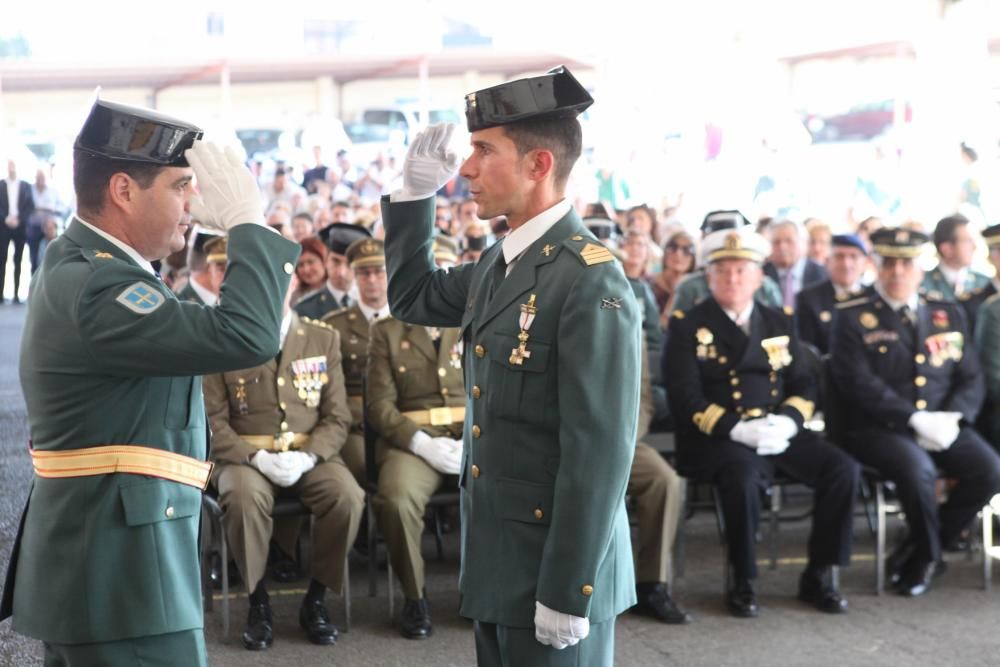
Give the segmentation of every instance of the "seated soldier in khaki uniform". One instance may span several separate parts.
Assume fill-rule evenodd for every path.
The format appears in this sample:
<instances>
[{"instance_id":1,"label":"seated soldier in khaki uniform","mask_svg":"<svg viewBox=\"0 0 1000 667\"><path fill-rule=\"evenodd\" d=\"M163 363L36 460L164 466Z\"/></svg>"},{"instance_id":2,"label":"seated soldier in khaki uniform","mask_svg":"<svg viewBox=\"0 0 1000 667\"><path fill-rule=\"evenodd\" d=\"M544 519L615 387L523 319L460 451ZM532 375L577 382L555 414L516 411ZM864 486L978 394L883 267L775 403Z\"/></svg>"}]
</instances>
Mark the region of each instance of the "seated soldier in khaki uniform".
<instances>
[{"instance_id":1,"label":"seated soldier in khaki uniform","mask_svg":"<svg viewBox=\"0 0 1000 667\"><path fill-rule=\"evenodd\" d=\"M387 282L383 241L367 238L362 238L353 242L346 250L346 256L354 276L360 299L352 306L335 311L325 317L323 321L339 332L343 373L352 418L350 432L341 454L345 462L359 484L363 484L365 479L364 444L362 429L362 395L367 363L370 332L370 325L378 318L389 314L387 302Z\"/></svg>"},{"instance_id":2,"label":"seated soldier in khaki uniform","mask_svg":"<svg viewBox=\"0 0 1000 667\"><path fill-rule=\"evenodd\" d=\"M400 621L400 634L409 639L423 639L432 635L432 625L424 591L424 570L420 547L424 526L423 517L429 497L442 485L445 475L459 474L462 455L462 428L465 412L465 397L461 366L462 345L458 329L440 329L409 324L392 318L383 318L373 324L369 354L367 407L369 423L379 436L376 459L379 467L378 491L373 501L380 528L385 538L391 561L403 587L405 602ZM438 236L433 246L438 266L453 266L457 259L457 246L450 237Z\"/></svg>"},{"instance_id":3,"label":"seated soldier in khaki uniform","mask_svg":"<svg viewBox=\"0 0 1000 667\"><path fill-rule=\"evenodd\" d=\"M177 292L178 299L215 307L218 302L218 297L227 267L227 236L207 232L201 229L196 229L190 238L187 262L190 277L182 289Z\"/></svg>"},{"instance_id":4,"label":"seated soldier in khaki uniform","mask_svg":"<svg viewBox=\"0 0 1000 667\"><path fill-rule=\"evenodd\" d=\"M322 603L326 588L341 592L346 554L357 533L365 498L340 455L351 421L341 372L339 335L325 324L299 318L288 306L287 297L281 331L281 348L277 358L258 367L204 377L206 410L213 435L211 456L217 464L214 480L220 495L226 539L250 594L250 610L242 641L247 650L264 650L273 642L271 607L263 581L273 524L271 514L275 496L297 495L314 516L312 580L300 610L300 624L313 644L335 644L338 633ZM281 547L290 554L293 544Z\"/></svg>"}]
</instances>

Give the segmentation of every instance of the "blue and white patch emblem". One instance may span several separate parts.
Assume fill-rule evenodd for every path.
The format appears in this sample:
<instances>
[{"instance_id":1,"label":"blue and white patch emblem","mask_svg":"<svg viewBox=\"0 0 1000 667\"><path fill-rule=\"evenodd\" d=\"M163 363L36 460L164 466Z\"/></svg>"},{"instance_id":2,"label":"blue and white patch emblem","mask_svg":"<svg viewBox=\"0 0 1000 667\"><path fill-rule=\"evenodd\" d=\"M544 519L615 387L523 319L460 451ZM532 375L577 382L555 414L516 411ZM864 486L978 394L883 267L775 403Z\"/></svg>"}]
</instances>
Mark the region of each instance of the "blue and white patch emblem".
<instances>
[{"instance_id":1,"label":"blue and white patch emblem","mask_svg":"<svg viewBox=\"0 0 1000 667\"><path fill-rule=\"evenodd\" d=\"M136 313L143 315L151 313L161 306L164 302L165 298L160 292L150 285L143 282L136 282L127 288L117 297L116 301Z\"/></svg>"}]
</instances>

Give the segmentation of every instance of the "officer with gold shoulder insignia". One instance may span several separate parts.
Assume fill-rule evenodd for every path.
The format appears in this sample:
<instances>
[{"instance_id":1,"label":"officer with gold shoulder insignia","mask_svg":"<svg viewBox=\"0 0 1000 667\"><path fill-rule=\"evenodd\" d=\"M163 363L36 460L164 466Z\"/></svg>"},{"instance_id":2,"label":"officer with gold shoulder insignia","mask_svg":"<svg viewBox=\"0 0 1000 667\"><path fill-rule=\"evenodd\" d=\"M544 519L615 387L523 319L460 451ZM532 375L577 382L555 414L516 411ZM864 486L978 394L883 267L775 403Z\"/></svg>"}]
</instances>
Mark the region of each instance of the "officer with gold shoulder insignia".
<instances>
[{"instance_id":1,"label":"officer with gold shoulder insignia","mask_svg":"<svg viewBox=\"0 0 1000 667\"><path fill-rule=\"evenodd\" d=\"M323 645L335 644L339 632L329 618L323 600L326 588L341 593L347 551L357 534L365 497L340 455L351 425L340 360L339 334L324 323L299 318L287 305L281 325L281 349L278 356L259 366L204 377L205 406L212 432L212 459L217 463L214 480L219 491L227 542L249 592L248 621L241 641L248 650L264 650L273 644L272 612L264 578L273 523L271 512L276 495L297 495L314 516L312 579L300 608L299 622L311 642ZM285 554L293 553L298 531L274 531Z\"/></svg>"},{"instance_id":2,"label":"officer with gold shoulder insignia","mask_svg":"<svg viewBox=\"0 0 1000 667\"><path fill-rule=\"evenodd\" d=\"M343 458L358 482L364 485L365 467L363 429L363 391L365 375L367 371L371 324L380 318L389 315L384 245L381 240L364 237L356 240L344 251L358 289L359 300L348 308L338 310L328 315L322 320L339 332L344 378L352 416L352 428L342 452Z\"/></svg>"},{"instance_id":3,"label":"officer with gold shoulder insignia","mask_svg":"<svg viewBox=\"0 0 1000 667\"><path fill-rule=\"evenodd\" d=\"M416 137L403 164L403 188L382 201L390 276L390 304L395 317L422 326L460 327L463 334L465 386L468 392L461 473L462 531L461 614L474 620L478 661L482 665L613 665L615 616L635 604L633 569L619 566L632 560L624 493L634 452L640 378L640 316L636 300L615 257L582 224L565 195L565 184L581 150L581 128L576 116L594 100L564 67L540 76L506 83L466 95L466 112L473 151L458 172L467 180L482 219L506 216L512 232L483 253L479 261L442 271L433 265L434 193L451 179L460 162L449 146L452 126L431 126Z\"/></svg>"},{"instance_id":4,"label":"officer with gold shoulder insignia","mask_svg":"<svg viewBox=\"0 0 1000 667\"><path fill-rule=\"evenodd\" d=\"M935 575L942 571L941 550L965 529L985 503L1000 491L1000 457L972 427L984 398L983 376L976 355L968 349L969 333L962 308L955 302L936 302L922 299L917 291L924 275L917 262L929 238L924 234L913 230L882 228L871 235L878 276L872 295L844 304L835 321L832 337L832 367L834 378L851 417L847 447L861 462L878 469L881 475L895 483L909 527L908 537L888 562L889 577L902 595L917 596L927 592ZM938 471L958 482L939 509L935 487Z\"/></svg>"},{"instance_id":5,"label":"officer with gold shoulder insignia","mask_svg":"<svg viewBox=\"0 0 1000 667\"><path fill-rule=\"evenodd\" d=\"M205 460L206 431L201 376L260 364L277 354L283 301L298 254L297 246L265 226L256 182L237 153L200 141L201 129L158 112L97 100L74 143L74 182L78 212L63 235L51 243L33 282L20 359L20 377L28 412L35 478L8 570L0 618L13 615L13 630L42 640L48 665L135 665L139 654L146 665L206 665L197 542L202 493L212 468ZM157 278L151 262L181 250L191 217L228 235L229 266L216 308L181 301ZM196 175L201 195L195 196L191 181Z\"/></svg>"},{"instance_id":6,"label":"officer with gold shoulder insignia","mask_svg":"<svg viewBox=\"0 0 1000 667\"><path fill-rule=\"evenodd\" d=\"M196 229L191 237L187 263L189 274L188 281L177 294L178 299L210 306L217 306L219 293L224 278L227 264L227 241L224 235L214 234L202 229Z\"/></svg>"},{"instance_id":7,"label":"officer with gold shoulder insignia","mask_svg":"<svg viewBox=\"0 0 1000 667\"><path fill-rule=\"evenodd\" d=\"M429 638L433 630L424 587L424 565L421 553L421 537L424 531L424 513L430 496L451 476L459 474L462 457L462 430L466 412L462 368L462 341L458 329L418 326L387 317L372 324L368 364L367 414L369 423L378 435L376 458L378 469L378 491L373 500L381 531L384 536L394 572L398 575L404 592L405 602L400 619L400 633L407 639ZM440 234L434 238L433 250L436 263L440 268L451 268L457 261L457 245L452 238ZM454 489L456 480L453 476L450 482Z\"/></svg>"},{"instance_id":8,"label":"officer with gold shoulder insignia","mask_svg":"<svg viewBox=\"0 0 1000 667\"><path fill-rule=\"evenodd\" d=\"M867 264L868 251L863 241L854 234L833 235L831 253L826 263L829 279L800 291L796 297L796 324L802 341L814 345L821 354L828 353L832 321L836 311L835 305L860 296L866 288L860 283Z\"/></svg>"},{"instance_id":9,"label":"officer with gold shoulder insignia","mask_svg":"<svg viewBox=\"0 0 1000 667\"><path fill-rule=\"evenodd\" d=\"M815 489L813 524L808 546L808 561L799 583L799 598L826 613L845 613L848 605L833 583L831 567L850 563L854 502L860 467L844 452L803 426L815 410L816 386L805 365L792 319L782 312L754 302L753 294L760 284L768 243L759 235L745 228L726 232L726 237L704 248L710 265L707 273L712 296L671 322L666 351L670 373L667 377L668 395L677 425L677 461L680 474L716 485L721 498L732 575L725 603L736 617L755 617L759 610L752 580L756 577L755 538L759 521L761 497L777 470Z\"/></svg>"}]
</instances>

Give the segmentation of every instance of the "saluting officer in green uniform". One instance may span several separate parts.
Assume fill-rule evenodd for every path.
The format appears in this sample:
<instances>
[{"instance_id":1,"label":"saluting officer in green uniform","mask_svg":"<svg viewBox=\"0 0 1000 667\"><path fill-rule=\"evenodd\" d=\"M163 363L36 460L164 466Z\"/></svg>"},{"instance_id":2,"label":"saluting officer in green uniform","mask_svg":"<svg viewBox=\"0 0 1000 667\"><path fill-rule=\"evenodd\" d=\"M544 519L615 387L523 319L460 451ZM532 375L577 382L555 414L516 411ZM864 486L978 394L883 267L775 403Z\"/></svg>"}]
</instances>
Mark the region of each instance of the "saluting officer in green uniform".
<instances>
[{"instance_id":1,"label":"saluting officer in green uniform","mask_svg":"<svg viewBox=\"0 0 1000 667\"><path fill-rule=\"evenodd\" d=\"M339 332L345 384L352 416L352 427L341 455L358 482L363 484L365 479L365 461L363 431L363 387L367 366L371 324L379 318L390 314L387 302L387 282L384 243L380 240L365 237L356 240L346 250L346 255L358 289L359 298L357 303L348 308L337 310L323 320Z\"/></svg>"},{"instance_id":2,"label":"saluting officer in green uniform","mask_svg":"<svg viewBox=\"0 0 1000 667\"><path fill-rule=\"evenodd\" d=\"M928 299L936 301L958 301L965 295L986 287L991 282L987 276L971 269L976 247L976 242L968 219L959 214L942 218L935 227L932 238L940 259L937 266L926 273L921 285L921 291Z\"/></svg>"},{"instance_id":3,"label":"saluting officer in green uniform","mask_svg":"<svg viewBox=\"0 0 1000 667\"><path fill-rule=\"evenodd\" d=\"M95 104L74 145L74 181L79 212L63 236L52 243L34 280L21 351L20 376L28 411L35 479L11 559L0 618L14 614L13 629L44 641L47 666L104 665L206 665L197 542L202 493L212 466L205 462L205 417L200 375L253 366L277 354L282 303L298 254L297 246L265 226L256 183L236 153L197 141L200 129L154 112L101 101ZM156 277L150 262L181 249L190 217L229 233L229 268L217 308L179 301ZM193 198L191 163L201 196Z\"/></svg>"},{"instance_id":4,"label":"saluting officer in green uniform","mask_svg":"<svg viewBox=\"0 0 1000 667\"><path fill-rule=\"evenodd\" d=\"M201 229L196 229L191 237L187 263L189 271L189 279L177 294L178 299L214 307L218 302L218 296L225 274L227 263L227 244L225 235L209 233Z\"/></svg>"},{"instance_id":5,"label":"saluting officer in green uniform","mask_svg":"<svg viewBox=\"0 0 1000 667\"><path fill-rule=\"evenodd\" d=\"M325 323L301 319L287 307L281 327L281 351L277 358L252 368L205 377L205 402L212 434L212 456L216 463L215 482L219 490L227 541L250 594L250 609L242 641L247 650L266 650L273 642L272 614L264 578L273 523L271 512L276 495L297 495L314 515L312 581L300 608L299 621L309 640L317 644L335 644L339 632L331 622L322 600L327 588L341 593L346 554L356 535L364 506L364 494L339 455L351 425L340 361L339 334ZM293 553L297 531L275 532L293 543L281 545L285 553Z\"/></svg>"},{"instance_id":6,"label":"saluting officer in green uniform","mask_svg":"<svg viewBox=\"0 0 1000 667\"><path fill-rule=\"evenodd\" d=\"M465 415L465 397L461 367L462 344L457 328L442 329L409 324L386 316L372 325L368 364L367 411L369 423L379 436L377 448L378 492L374 499L374 505L393 567L402 585L405 601L400 620L400 632L407 639L424 639L432 635L432 624L424 592L424 565L421 553L421 538L424 528L423 518L428 499L444 483L445 475L459 474L462 457L462 427ZM457 259L455 243L449 238L438 235L435 240L435 259L440 267L453 267Z\"/></svg>"},{"instance_id":7,"label":"saluting officer in green uniform","mask_svg":"<svg viewBox=\"0 0 1000 667\"><path fill-rule=\"evenodd\" d=\"M624 495L635 445L640 379L641 313L619 263L584 227L563 194L566 181L581 149L581 128L575 116L594 101L564 67L542 76L515 81L467 95L466 110L473 152L461 168L483 219L506 215L512 232L485 252L477 263L440 271L433 266L434 193L453 176L459 160L448 148L452 126L429 127L412 142L403 169L403 188L384 200L391 310L398 319L426 326L462 327L465 385L469 392L463 433L461 614L474 620L479 665L613 665L614 617L635 603L634 574Z\"/></svg>"}]
</instances>

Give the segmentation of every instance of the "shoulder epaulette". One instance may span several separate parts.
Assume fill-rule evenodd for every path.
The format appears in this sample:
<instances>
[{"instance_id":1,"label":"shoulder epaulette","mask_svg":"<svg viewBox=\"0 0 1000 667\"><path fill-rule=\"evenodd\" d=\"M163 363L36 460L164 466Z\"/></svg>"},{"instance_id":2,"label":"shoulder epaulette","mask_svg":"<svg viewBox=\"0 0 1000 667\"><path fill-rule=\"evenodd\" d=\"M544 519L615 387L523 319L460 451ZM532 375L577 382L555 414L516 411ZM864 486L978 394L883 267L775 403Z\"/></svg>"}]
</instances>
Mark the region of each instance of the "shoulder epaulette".
<instances>
[{"instance_id":1,"label":"shoulder epaulette","mask_svg":"<svg viewBox=\"0 0 1000 667\"><path fill-rule=\"evenodd\" d=\"M326 329L332 329L332 326L325 321L313 319L308 317L300 317L301 321L307 324Z\"/></svg>"},{"instance_id":2,"label":"shoulder epaulette","mask_svg":"<svg viewBox=\"0 0 1000 667\"><path fill-rule=\"evenodd\" d=\"M608 262L612 262L616 259L612 252L595 238L591 236L578 235L574 235L564 242L586 266L591 266Z\"/></svg>"},{"instance_id":3,"label":"shoulder epaulette","mask_svg":"<svg viewBox=\"0 0 1000 667\"><path fill-rule=\"evenodd\" d=\"M679 320L684 318L686 313L682 310L678 309L672 312L671 316Z\"/></svg>"},{"instance_id":4,"label":"shoulder epaulette","mask_svg":"<svg viewBox=\"0 0 1000 667\"><path fill-rule=\"evenodd\" d=\"M840 309L844 309L864 304L871 302L871 296L863 296L861 297L841 302L835 303L835 308Z\"/></svg>"}]
</instances>

